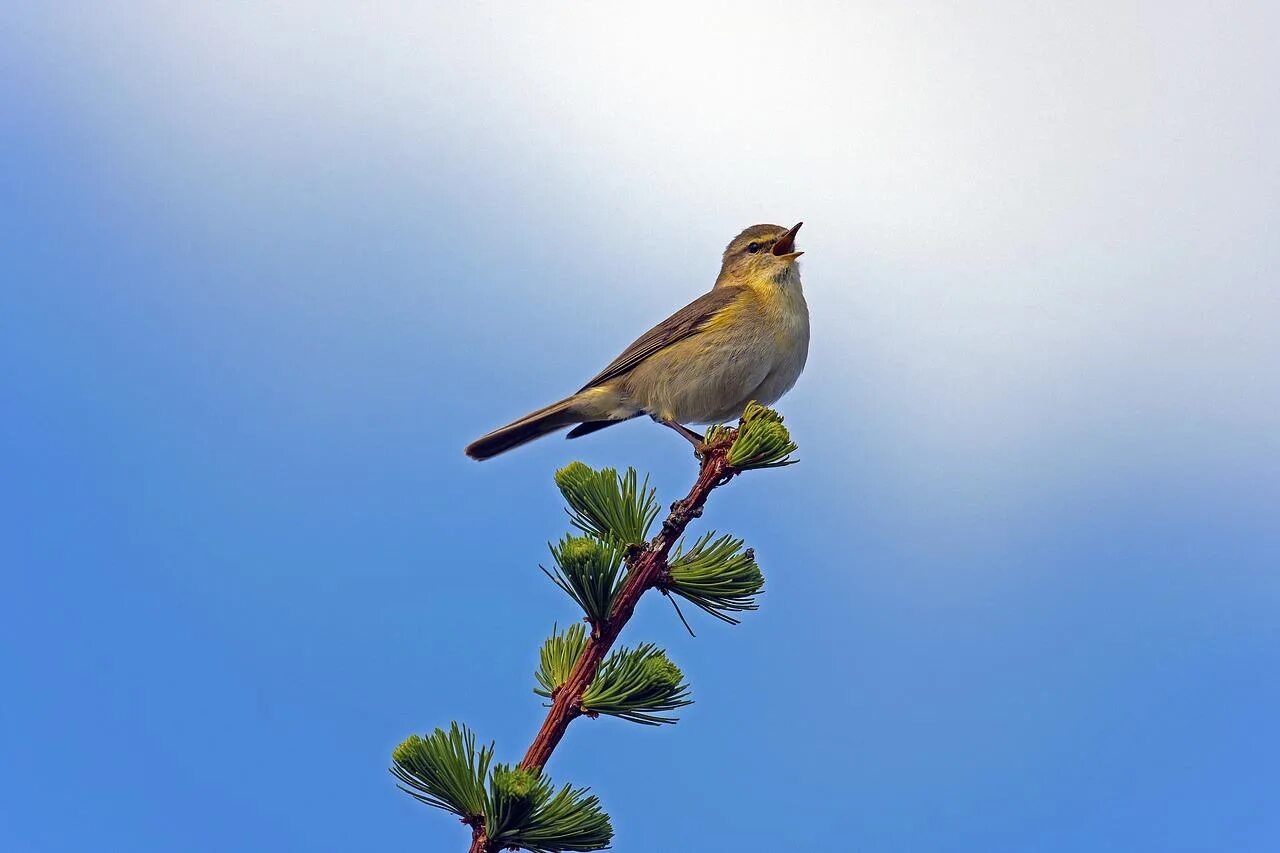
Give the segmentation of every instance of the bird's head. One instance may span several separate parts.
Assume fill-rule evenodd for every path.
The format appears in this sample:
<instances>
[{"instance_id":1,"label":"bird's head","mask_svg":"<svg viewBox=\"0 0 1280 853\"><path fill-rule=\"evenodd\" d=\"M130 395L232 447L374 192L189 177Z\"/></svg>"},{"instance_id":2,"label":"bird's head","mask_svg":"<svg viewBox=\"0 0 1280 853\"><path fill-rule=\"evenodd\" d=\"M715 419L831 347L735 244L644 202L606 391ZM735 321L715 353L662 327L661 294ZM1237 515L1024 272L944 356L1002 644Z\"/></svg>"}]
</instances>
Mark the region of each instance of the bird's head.
<instances>
[{"instance_id":1,"label":"bird's head","mask_svg":"<svg viewBox=\"0 0 1280 853\"><path fill-rule=\"evenodd\" d=\"M724 252L722 268L716 283L717 287L732 285L761 285L769 283L783 284L795 274L795 261L803 253L795 250L795 236L803 223L798 223L790 229L770 224L755 225L747 228L731 241Z\"/></svg>"}]
</instances>

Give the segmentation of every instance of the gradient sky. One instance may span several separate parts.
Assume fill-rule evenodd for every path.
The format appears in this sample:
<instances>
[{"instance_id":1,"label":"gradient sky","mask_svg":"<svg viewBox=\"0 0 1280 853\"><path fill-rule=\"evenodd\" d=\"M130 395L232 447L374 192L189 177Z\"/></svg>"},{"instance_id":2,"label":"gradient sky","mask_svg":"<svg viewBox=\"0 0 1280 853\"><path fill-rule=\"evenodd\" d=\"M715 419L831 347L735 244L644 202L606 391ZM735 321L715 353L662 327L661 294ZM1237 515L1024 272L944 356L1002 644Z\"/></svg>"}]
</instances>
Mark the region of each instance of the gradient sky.
<instances>
[{"instance_id":1,"label":"gradient sky","mask_svg":"<svg viewBox=\"0 0 1280 853\"><path fill-rule=\"evenodd\" d=\"M651 471L664 502L684 494L695 470L678 437L640 421L570 444L553 438L481 466L460 454L475 435L574 389L644 329L710 286L723 244L745 224L803 220L804 280L814 319L809 370L783 403L803 464L743 478L715 495L701 526L739 534L755 547L769 584L762 610L733 629L701 619L691 640L660 600L643 604L626 639L659 641L686 670L696 702L671 729L579 720L549 764L553 779L591 786L613 816L620 851L1274 851L1280 848L1280 106L1276 3L453 4L12 3L0 7L0 560L0 849L7 851L462 851L465 830L396 791L385 767L397 741L458 718L518 759L542 717L531 679L541 638L575 613L536 568L566 526L550 474L572 458Z\"/></svg>"}]
</instances>

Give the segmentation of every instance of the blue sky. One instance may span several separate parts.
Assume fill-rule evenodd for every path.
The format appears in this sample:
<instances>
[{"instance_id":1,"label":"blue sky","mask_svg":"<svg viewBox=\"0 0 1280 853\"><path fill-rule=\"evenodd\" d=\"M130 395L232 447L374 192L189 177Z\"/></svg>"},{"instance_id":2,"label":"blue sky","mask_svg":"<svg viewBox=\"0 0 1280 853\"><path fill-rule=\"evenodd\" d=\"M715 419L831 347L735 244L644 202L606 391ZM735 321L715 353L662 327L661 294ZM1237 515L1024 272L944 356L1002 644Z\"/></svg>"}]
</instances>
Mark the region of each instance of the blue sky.
<instances>
[{"instance_id":1,"label":"blue sky","mask_svg":"<svg viewBox=\"0 0 1280 853\"><path fill-rule=\"evenodd\" d=\"M803 221L804 276L815 327L808 371L782 404L804 463L744 478L716 495L702 524L746 537L767 573L765 606L734 630L702 620L691 640L660 601L643 605L626 638L661 642L687 672L697 702L668 730L580 720L548 766L553 778L591 786L615 819L617 850L1108 851L1270 851L1280 848L1280 523L1280 240L1280 113L1275 102L1275 4L840 4L663 6L432 4L10 4L0 11L0 433L6 465L0 484L0 679L0 850L463 850L463 829L396 792L384 767L404 736L462 719L510 760L522 754L541 718L531 679L539 642L574 611L536 568L566 526L550 473L571 459L648 470L668 502L688 488L693 464L676 437L639 421L570 445L553 438L481 466L461 456L468 439L578 386L638 333L709 286L724 242L747 223Z\"/></svg>"}]
</instances>

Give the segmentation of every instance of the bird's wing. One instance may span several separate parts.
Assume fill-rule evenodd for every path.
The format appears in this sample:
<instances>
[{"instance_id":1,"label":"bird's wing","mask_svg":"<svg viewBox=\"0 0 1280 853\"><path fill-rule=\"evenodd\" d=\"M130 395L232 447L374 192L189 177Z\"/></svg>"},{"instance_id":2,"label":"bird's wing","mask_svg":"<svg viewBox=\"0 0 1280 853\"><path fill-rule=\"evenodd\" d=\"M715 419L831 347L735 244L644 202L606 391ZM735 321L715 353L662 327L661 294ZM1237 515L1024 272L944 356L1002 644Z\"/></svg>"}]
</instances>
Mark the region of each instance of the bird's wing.
<instances>
[{"instance_id":1,"label":"bird's wing","mask_svg":"<svg viewBox=\"0 0 1280 853\"><path fill-rule=\"evenodd\" d=\"M737 285L711 290L675 313L640 337L603 370L584 385L581 392L623 375L656 353L698 331L739 297L745 288Z\"/></svg>"}]
</instances>

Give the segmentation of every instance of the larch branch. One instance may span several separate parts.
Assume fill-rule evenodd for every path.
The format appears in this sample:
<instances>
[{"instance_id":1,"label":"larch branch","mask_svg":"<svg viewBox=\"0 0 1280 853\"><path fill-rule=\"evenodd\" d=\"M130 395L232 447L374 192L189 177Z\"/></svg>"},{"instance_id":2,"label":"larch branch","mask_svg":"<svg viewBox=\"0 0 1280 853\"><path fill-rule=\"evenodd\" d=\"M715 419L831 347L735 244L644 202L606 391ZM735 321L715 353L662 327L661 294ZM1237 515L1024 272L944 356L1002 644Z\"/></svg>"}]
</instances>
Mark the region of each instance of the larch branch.
<instances>
[{"instance_id":1,"label":"larch branch","mask_svg":"<svg viewBox=\"0 0 1280 853\"><path fill-rule=\"evenodd\" d=\"M581 698L596 676L600 666L631 616L644 593L655 586L668 570L668 555L691 521L700 516L705 502L714 489L728 482L737 472L727 461L727 455L736 433L730 431L714 444L702 449L699 476L688 495L675 503L657 535L628 559L628 572L608 618L601 625L594 625L587 643L564 684L556 691L544 722L520 765L525 770L542 770L573 719L582 714Z\"/></svg>"}]
</instances>

